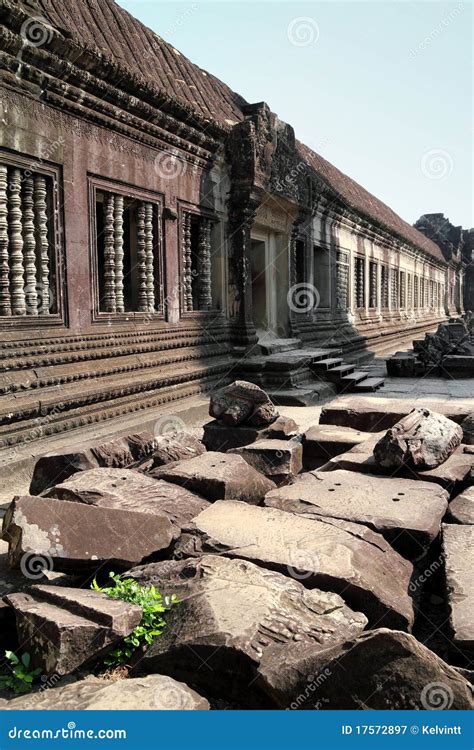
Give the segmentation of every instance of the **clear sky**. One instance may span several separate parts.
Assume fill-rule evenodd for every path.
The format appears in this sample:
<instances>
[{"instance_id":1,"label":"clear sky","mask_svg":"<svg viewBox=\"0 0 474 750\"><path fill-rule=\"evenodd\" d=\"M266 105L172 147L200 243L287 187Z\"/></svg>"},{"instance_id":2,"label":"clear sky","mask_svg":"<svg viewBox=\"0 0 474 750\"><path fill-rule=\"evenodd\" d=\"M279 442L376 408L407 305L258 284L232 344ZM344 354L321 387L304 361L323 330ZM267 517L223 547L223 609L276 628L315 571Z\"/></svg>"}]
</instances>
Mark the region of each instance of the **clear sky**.
<instances>
[{"instance_id":1,"label":"clear sky","mask_svg":"<svg viewBox=\"0 0 474 750\"><path fill-rule=\"evenodd\" d=\"M117 0L125 8L197 64L220 78L249 102L266 101L279 117L293 125L299 138L386 203L411 224L423 213L442 212L455 224L473 227L472 70L472 6L471 2L381 2L315 2L231 1L209 2L198 0Z\"/></svg>"}]
</instances>

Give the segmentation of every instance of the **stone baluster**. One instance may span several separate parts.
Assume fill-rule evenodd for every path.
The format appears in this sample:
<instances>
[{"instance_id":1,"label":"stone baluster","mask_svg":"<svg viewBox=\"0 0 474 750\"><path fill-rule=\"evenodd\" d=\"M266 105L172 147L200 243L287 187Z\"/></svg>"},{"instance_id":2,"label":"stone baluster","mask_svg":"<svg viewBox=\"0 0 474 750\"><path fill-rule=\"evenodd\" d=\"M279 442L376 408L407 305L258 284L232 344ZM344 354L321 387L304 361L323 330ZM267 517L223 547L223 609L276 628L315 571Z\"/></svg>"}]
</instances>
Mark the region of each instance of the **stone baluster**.
<instances>
[{"instance_id":1,"label":"stone baluster","mask_svg":"<svg viewBox=\"0 0 474 750\"><path fill-rule=\"evenodd\" d=\"M26 310L24 284L23 249L22 224L21 195L21 173L19 169L15 168L11 170L10 179L9 212L10 241L11 281L12 311L14 315L26 315Z\"/></svg>"},{"instance_id":2,"label":"stone baluster","mask_svg":"<svg viewBox=\"0 0 474 750\"><path fill-rule=\"evenodd\" d=\"M115 275L115 255L114 232L114 196L110 193L104 194L103 211L104 241L104 303L105 311L111 313L116 313Z\"/></svg>"},{"instance_id":3,"label":"stone baluster","mask_svg":"<svg viewBox=\"0 0 474 750\"><path fill-rule=\"evenodd\" d=\"M48 228L47 205L46 199L47 193L46 178L36 174L34 181L34 207L36 250L37 282L40 293L38 301L38 312L45 315L49 314L51 307L50 284L50 265L48 235Z\"/></svg>"},{"instance_id":4,"label":"stone baluster","mask_svg":"<svg viewBox=\"0 0 474 750\"><path fill-rule=\"evenodd\" d=\"M114 241L115 263L115 285L116 313L124 313L124 288L123 265L124 254L123 243L123 223L124 201L123 196L115 195L114 198Z\"/></svg>"},{"instance_id":5,"label":"stone baluster","mask_svg":"<svg viewBox=\"0 0 474 750\"><path fill-rule=\"evenodd\" d=\"M8 168L4 165L0 165L0 316L11 316L11 305L9 285L9 255L8 220L8 201L7 197L8 177Z\"/></svg>"},{"instance_id":6,"label":"stone baluster","mask_svg":"<svg viewBox=\"0 0 474 750\"><path fill-rule=\"evenodd\" d=\"M146 279L147 301L147 307L149 312L153 312L155 309L155 289L154 266L153 224L153 204L149 203L145 203L145 239L146 261Z\"/></svg>"},{"instance_id":7,"label":"stone baluster","mask_svg":"<svg viewBox=\"0 0 474 750\"><path fill-rule=\"evenodd\" d=\"M138 287L138 312L147 312L148 308L147 289L146 247L145 234L145 204L141 201L137 207L136 215L137 237L137 265Z\"/></svg>"},{"instance_id":8,"label":"stone baluster","mask_svg":"<svg viewBox=\"0 0 474 750\"><path fill-rule=\"evenodd\" d=\"M192 266L191 243L191 214L185 212L183 216L183 257L182 261L183 265L183 305L185 313L193 310L192 283Z\"/></svg>"},{"instance_id":9,"label":"stone baluster","mask_svg":"<svg viewBox=\"0 0 474 750\"><path fill-rule=\"evenodd\" d=\"M23 243L24 265L25 289L26 311L28 315L38 315L38 301L36 271L36 247L35 234L34 211L34 184L32 176L24 176L22 197L23 201L22 209L23 211ZM41 303L42 296L40 289L39 299Z\"/></svg>"},{"instance_id":10,"label":"stone baluster","mask_svg":"<svg viewBox=\"0 0 474 750\"><path fill-rule=\"evenodd\" d=\"M198 304L200 310L207 310L212 308L211 249L211 223L209 219L201 217L199 224L198 255L199 259L199 285Z\"/></svg>"},{"instance_id":11,"label":"stone baluster","mask_svg":"<svg viewBox=\"0 0 474 750\"><path fill-rule=\"evenodd\" d=\"M371 262L369 267L370 271L370 276L369 281L370 285L369 302L369 307L373 308L377 308L377 265L375 262Z\"/></svg>"}]
</instances>

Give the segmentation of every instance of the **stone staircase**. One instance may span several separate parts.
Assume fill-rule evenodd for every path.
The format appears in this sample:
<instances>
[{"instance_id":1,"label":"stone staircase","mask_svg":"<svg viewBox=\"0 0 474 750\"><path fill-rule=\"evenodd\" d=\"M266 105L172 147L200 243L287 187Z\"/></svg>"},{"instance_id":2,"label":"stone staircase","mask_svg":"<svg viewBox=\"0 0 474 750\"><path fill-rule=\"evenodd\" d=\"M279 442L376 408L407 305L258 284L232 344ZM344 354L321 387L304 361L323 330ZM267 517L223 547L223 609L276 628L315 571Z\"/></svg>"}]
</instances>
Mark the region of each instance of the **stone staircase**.
<instances>
[{"instance_id":1,"label":"stone staircase","mask_svg":"<svg viewBox=\"0 0 474 750\"><path fill-rule=\"evenodd\" d=\"M275 403L283 405L311 405L331 397L336 393L353 392L373 392L382 387L385 379L381 377L371 377L367 370L357 368L356 364L345 362L342 356L342 350L335 348L314 348L304 347L301 339L274 339L260 343L260 353L242 360L234 366L233 374L236 378L250 380L265 389Z\"/></svg>"}]
</instances>

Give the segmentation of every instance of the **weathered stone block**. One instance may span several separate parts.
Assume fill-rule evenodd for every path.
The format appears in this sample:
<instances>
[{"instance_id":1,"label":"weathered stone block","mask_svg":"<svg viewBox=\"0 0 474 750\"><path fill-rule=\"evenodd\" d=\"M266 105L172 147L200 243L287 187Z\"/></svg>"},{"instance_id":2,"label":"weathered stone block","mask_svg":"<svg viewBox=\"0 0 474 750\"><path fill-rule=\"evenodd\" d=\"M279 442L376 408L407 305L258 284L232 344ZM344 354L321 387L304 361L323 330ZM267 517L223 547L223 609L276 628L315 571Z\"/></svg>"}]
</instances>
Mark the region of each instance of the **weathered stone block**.
<instances>
[{"instance_id":1,"label":"weathered stone block","mask_svg":"<svg viewBox=\"0 0 474 750\"><path fill-rule=\"evenodd\" d=\"M209 414L223 423L232 426L246 423L257 427L270 424L279 416L275 407L265 392L259 386L246 381L238 380L233 383L212 394L210 399Z\"/></svg>"},{"instance_id":2,"label":"weathered stone block","mask_svg":"<svg viewBox=\"0 0 474 750\"><path fill-rule=\"evenodd\" d=\"M450 523L469 524L474 524L474 486L471 486L454 498L449 505L448 518Z\"/></svg>"},{"instance_id":3,"label":"weathered stone block","mask_svg":"<svg viewBox=\"0 0 474 750\"><path fill-rule=\"evenodd\" d=\"M474 565L474 525L445 524L442 530L442 539L445 562L446 584L450 614L450 625L452 632L452 641L455 647L469 658L474 656L474 626L472 615L474 608L474 578L472 573Z\"/></svg>"},{"instance_id":4,"label":"weathered stone block","mask_svg":"<svg viewBox=\"0 0 474 750\"><path fill-rule=\"evenodd\" d=\"M183 535L177 544L176 553L187 555L199 555L217 550L229 556L244 558L294 577L310 588L317 587L343 594L350 607L366 614L371 621L387 623L394 627L410 628L413 620L412 604L408 594L408 586L413 567L392 549L383 537L365 526L329 518L312 520L271 508L259 508L239 502L219 501L195 517L193 533Z\"/></svg>"},{"instance_id":5,"label":"weathered stone block","mask_svg":"<svg viewBox=\"0 0 474 750\"><path fill-rule=\"evenodd\" d=\"M303 439L303 461L305 468L310 469L313 463L320 463L321 459L329 459L351 449L355 446L363 442L371 437L370 433L364 432L347 427L343 427L317 424L310 427L305 431Z\"/></svg>"},{"instance_id":6,"label":"weathered stone block","mask_svg":"<svg viewBox=\"0 0 474 750\"><path fill-rule=\"evenodd\" d=\"M296 441L264 439L243 447L231 449L229 453L241 456L251 466L277 483L286 482L302 470L302 463L303 449L301 443Z\"/></svg>"},{"instance_id":7,"label":"weathered stone block","mask_svg":"<svg viewBox=\"0 0 474 750\"><path fill-rule=\"evenodd\" d=\"M248 425L229 426L221 423L216 420L209 422L204 425L203 443L209 451L225 452L231 449L247 445L259 439L289 439L297 433L298 428L296 423L290 418L279 416L272 424L261 427L255 427Z\"/></svg>"},{"instance_id":8,"label":"weathered stone block","mask_svg":"<svg viewBox=\"0 0 474 750\"><path fill-rule=\"evenodd\" d=\"M145 524L143 513L99 507L82 503L70 503L51 498L23 496L15 498L9 507L3 521L3 536L9 543L9 564L13 567L20 567L28 576L41 562L48 569L71 571L96 569L105 563L124 569L137 563L153 553L168 548L174 536L172 524L167 517L160 515L147 515Z\"/></svg>"},{"instance_id":9,"label":"weathered stone block","mask_svg":"<svg viewBox=\"0 0 474 750\"><path fill-rule=\"evenodd\" d=\"M462 442L466 445L474 445L474 412L472 412L462 421L461 426L463 430L463 440Z\"/></svg>"},{"instance_id":10,"label":"weathered stone block","mask_svg":"<svg viewBox=\"0 0 474 750\"><path fill-rule=\"evenodd\" d=\"M156 446L152 458L152 467L156 467L169 464L175 461L188 459L200 455L207 450L200 440L191 434L186 432L181 432L168 436L166 435L156 438Z\"/></svg>"}]
</instances>

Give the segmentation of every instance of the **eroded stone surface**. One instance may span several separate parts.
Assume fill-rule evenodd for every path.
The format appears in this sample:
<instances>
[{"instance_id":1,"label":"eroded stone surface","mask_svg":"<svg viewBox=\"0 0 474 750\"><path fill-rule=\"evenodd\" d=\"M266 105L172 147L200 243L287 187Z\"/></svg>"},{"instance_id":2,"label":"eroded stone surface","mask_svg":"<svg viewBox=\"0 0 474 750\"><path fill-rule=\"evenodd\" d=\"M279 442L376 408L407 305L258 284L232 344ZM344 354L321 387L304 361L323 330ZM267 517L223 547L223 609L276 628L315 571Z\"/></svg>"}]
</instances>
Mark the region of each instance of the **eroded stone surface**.
<instances>
[{"instance_id":1,"label":"eroded stone surface","mask_svg":"<svg viewBox=\"0 0 474 750\"><path fill-rule=\"evenodd\" d=\"M211 395L209 414L223 423L232 426L246 423L257 427L270 424L279 416L275 407L265 392L259 386L246 381L238 380Z\"/></svg>"},{"instance_id":2,"label":"eroded stone surface","mask_svg":"<svg viewBox=\"0 0 474 750\"><path fill-rule=\"evenodd\" d=\"M440 414L422 408L415 409L391 428L387 432L374 447L374 456L378 464L384 468L389 470L402 467L410 468L419 471L434 469L443 463L461 443L463 432L459 425Z\"/></svg>"},{"instance_id":3,"label":"eroded stone surface","mask_svg":"<svg viewBox=\"0 0 474 750\"><path fill-rule=\"evenodd\" d=\"M207 501L189 489L128 469L109 469L88 470L80 473L47 491L46 496L68 501L82 502L104 508L112 508L156 515L162 515L169 518L174 528L174 535L178 535L182 527L187 526L194 517L208 505Z\"/></svg>"},{"instance_id":4,"label":"eroded stone surface","mask_svg":"<svg viewBox=\"0 0 474 750\"><path fill-rule=\"evenodd\" d=\"M236 426L230 426L225 424L221 424L218 420L213 420L205 424L203 430L203 442L208 451L220 451L225 452L231 449L247 445L259 439L289 439L297 433L298 429L296 422L292 419L284 416L279 416L272 424L261 427L255 427L247 424L243 424Z\"/></svg>"},{"instance_id":5,"label":"eroded stone surface","mask_svg":"<svg viewBox=\"0 0 474 750\"><path fill-rule=\"evenodd\" d=\"M241 456L208 451L202 455L192 459L178 462L171 466L165 466L155 470L154 476L179 485L202 495L210 501L222 499L231 500L240 500L250 503L259 503L267 492L274 488L274 483L247 463Z\"/></svg>"},{"instance_id":6,"label":"eroded stone surface","mask_svg":"<svg viewBox=\"0 0 474 750\"><path fill-rule=\"evenodd\" d=\"M35 558L42 559L45 567L68 571L97 569L105 562L124 568L130 567L157 551L167 549L174 536L172 523L165 515L147 515L144 524L144 514L112 508L97 507L83 503L70 503L51 498L23 496L14 498L5 516L3 523L4 538L9 542L9 564L13 567L34 568Z\"/></svg>"},{"instance_id":7,"label":"eroded stone surface","mask_svg":"<svg viewBox=\"0 0 474 750\"><path fill-rule=\"evenodd\" d=\"M156 440L156 445L152 459L152 467L156 467L168 464L175 461L188 459L200 455L206 451L206 448L198 438L187 432L179 432L175 434L159 436Z\"/></svg>"},{"instance_id":8,"label":"eroded stone surface","mask_svg":"<svg viewBox=\"0 0 474 750\"><path fill-rule=\"evenodd\" d=\"M474 577L472 572L474 565L474 525L445 524L442 535L445 562L446 582L450 612L450 624L452 632L452 640L456 648L472 658L474 651L474 626L472 616L474 609Z\"/></svg>"},{"instance_id":9,"label":"eroded stone surface","mask_svg":"<svg viewBox=\"0 0 474 750\"><path fill-rule=\"evenodd\" d=\"M469 524L474 524L474 486L471 486L454 498L450 503L448 517L450 523Z\"/></svg>"},{"instance_id":10,"label":"eroded stone surface","mask_svg":"<svg viewBox=\"0 0 474 750\"><path fill-rule=\"evenodd\" d=\"M463 431L463 443L467 445L474 445L474 412L471 412L463 421L461 424Z\"/></svg>"},{"instance_id":11,"label":"eroded stone surface","mask_svg":"<svg viewBox=\"0 0 474 750\"><path fill-rule=\"evenodd\" d=\"M91 590L39 585L31 588L28 592L9 594L4 598L15 612L20 649L30 654L32 665L41 668L45 675L57 674L61 676L69 673L96 656L113 643L128 635L140 623L142 616L141 608Z\"/></svg>"},{"instance_id":12,"label":"eroded stone surface","mask_svg":"<svg viewBox=\"0 0 474 750\"><path fill-rule=\"evenodd\" d=\"M471 685L454 669L409 634L382 628L364 633L353 639L318 653L308 644L274 647L266 652L259 668L260 685L284 708L360 710L407 709L473 709Z\"/></svg>"},{"instance_id":13,"label":"eroded stone surface","mask_svg":"<svg viewBox=\"0 0 474 750\"><path fill-rule=\"evenodd\" d=\"M300 442L291 440L264 439L243 447L232 449L229 453L240 455L249 464L258 471L277 482L286 481L299 473L302 469L303 448Z\"/></svg>"},{"instance_id":14,"label":"eroded stone surface","mask_svg":"<svg viewBox=\"0 0 474 750\"><path fill-rule=\"evenodd\" d=\"M337 594L305 589L301 583L278 573L261 568L246 560L230 559L223 556L205 555L198 559L150 564L133 570L128 574L144 585L152 584L167 595L175 593L181 602L167 614L167 627L145 655L140 667L147 671L160 671L184 679L191 675L206 688L215 691L218 685L224 694L237 690L244 698L249 689L253 669L257 666L267 649L276 643L290 644L305 641L320 649L361 632L368 621L362 613L352 611ZM205 671L198 666L206 659L208 667Z\"/></svg>"},{"instance_id":15,"label":"eroded stone surface","mask_svg":"<svg viewBox=\"0 0 474 750\"><path fill-rule=\"evenodd\" d=\"M312 520L272 508L259 508L240 502L218 501L194 519L194 532L183 535L177 544L176 554L195 555L218 551L230 556L244 558L294 577L309 588L318 587L340 593L352 608L364 612L371 621L387 623L394 627L409 628L413 620L412 604L407 592L412 566L392 549L383 537L365 526L335 519Z\"/></svg>"},{"instance_id":16,"label":"eroded stone surface","mask_svg":"<svg viewBox=\"0 0 474 750\"><path fill-rule=\"evenodd\" d=\"M441 521L448 506L448 493L435 484L411 480L358 474L354 472L337 470L332 472L311 472L301 475L299 481L291 485L273 490L266 495L264 502L266 506L314 518L321 517L333 517L366 524L383 535L397 548L413 557L417 556L439 533Z\"/></svg>"},{"instance_id":17,"label":"eroded stone surface","mask_svg":"<svg viewBox=\"0 0 474 750\"><path fill-rule=\"evenodd\" d=\"M319 424L311 426L305 431L303 441L303 458L305 467L311 468L311 464L316 459L319 463L322 458L327 460L351 449L355 446L363 442L371 437L370 433L365 432L346 427Z\"/></svg>"},{"instance_id":18,"label":"eroded stone surface","mask_svg":"<svg viewBox=\"0 0 474 750\"><path fill-rule=\"evenodd\" d=\"M105 680L92 676L67 684L63 684L41 691L8 700L0 700L0 709L5 710L85 710L209 710L209 704L207 700L183 683L164 675L153 674L141 677L115 681Z\"/></svg>"}]
</instances>

